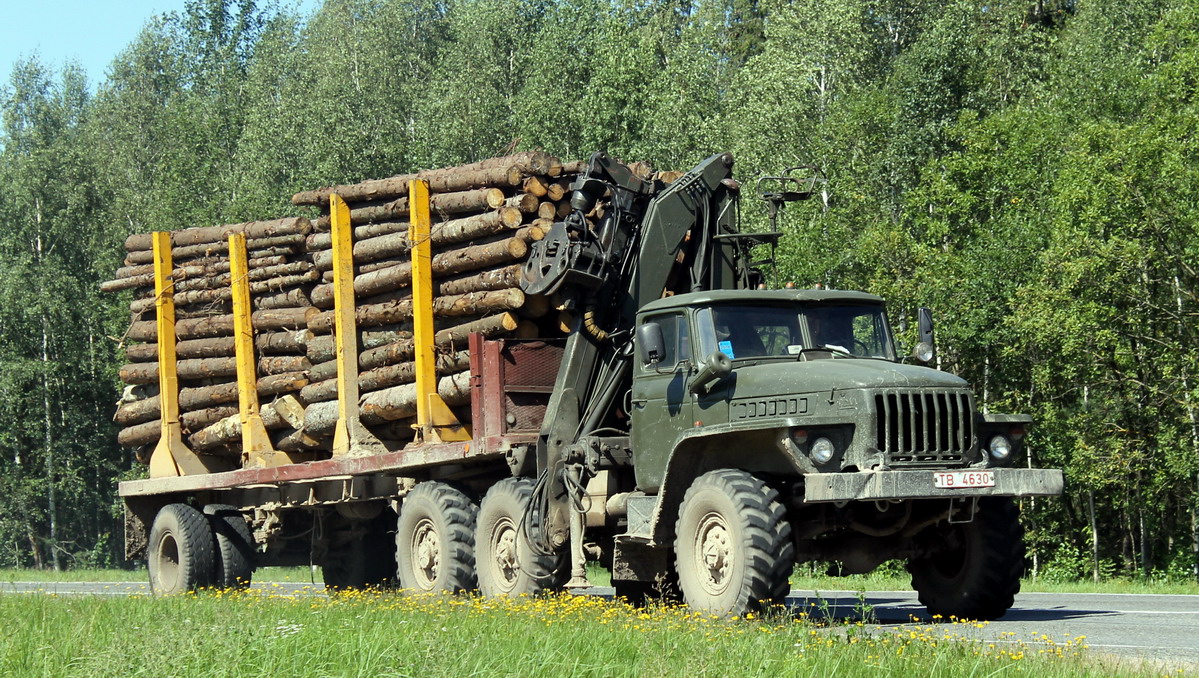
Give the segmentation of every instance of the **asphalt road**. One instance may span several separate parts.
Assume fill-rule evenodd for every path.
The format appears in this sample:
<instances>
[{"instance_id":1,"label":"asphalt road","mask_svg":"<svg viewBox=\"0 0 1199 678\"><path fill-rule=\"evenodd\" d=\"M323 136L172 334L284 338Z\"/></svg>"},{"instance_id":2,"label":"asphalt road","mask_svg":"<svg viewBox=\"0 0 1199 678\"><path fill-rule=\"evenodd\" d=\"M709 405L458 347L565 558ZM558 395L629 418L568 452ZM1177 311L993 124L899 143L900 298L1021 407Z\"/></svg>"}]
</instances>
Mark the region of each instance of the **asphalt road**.
<instances>
[{"instance_id":1,"label":"asphalt road","mask_svg":"<svg viewBox=\"0 0 1199 678\"><path fill-rule=\"evenodd\" d=\"M956 625L952 632L998 643L1034 642L1044 636L1060 644L1083 635L1090 652L1171 663L1199 665L1199 596L1140 594L1089 594L1023 593L1017 596L1015 605L1004 618L978 628ZM870 593L859 599L859 593L848 591L815 591L793 590L788 600L789 604L814 616L826 615L843 620L860 620L864 602L870 611L870 627L882 630L913 624L931 624L913 592ZM0 582L0 593L36 593L66 595L149 595L148 585L143 583L59 582L55 583ZM256 583L254 588L308 595L324 594L321 585L290 583ZM611 596L612 588L596 587L584 593Z\"/></svg>"}]
</instances>

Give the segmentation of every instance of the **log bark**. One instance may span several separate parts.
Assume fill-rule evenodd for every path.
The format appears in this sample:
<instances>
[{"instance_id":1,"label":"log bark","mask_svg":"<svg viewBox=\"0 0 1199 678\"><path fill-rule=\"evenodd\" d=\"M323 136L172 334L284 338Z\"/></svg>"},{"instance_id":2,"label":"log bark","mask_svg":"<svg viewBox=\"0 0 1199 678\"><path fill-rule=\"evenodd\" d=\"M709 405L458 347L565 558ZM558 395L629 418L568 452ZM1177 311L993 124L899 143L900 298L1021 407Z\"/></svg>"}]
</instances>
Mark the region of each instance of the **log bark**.
<instances>
[{"instance_id":1,"label":"log bark","mask_svg":"<svg viewBox=\"0 0 1199 678\"><path fill-rule=\"evenodd\" d=\"M226 445L236 443L240 440L242 427L239 413L234 413L193 433L188 439L189 446L195 451L206 451ZM299 428L303 423L304 406L293 396L285 396L260 408L260 415L265 428L269 430L284 428Z\"/></svg>"},{"instance_id":2,"label":"log bark","mask_svg":"<svg viewBox=\"0 0 1199 678\"><path fill-rule=\"evenodd\" d=\"M360 399L361 416L364 424L375 425L415 416L416 385L406 384L368 394ZM321 435L332 431L336 423L338 407L336 400L308 405L305 415L304 431L311 435ZM466 405L470 400L470 371L466 371L440 378L437 391L449 406Z\"/></svg>"},{"instance_id":3,"label":"log bark","mask_svg":"<svg viewBox=\"0 0 1199 678\"><path fill-rule=\"evenodd\" d=\"M411 340L412 336L411 330L397 327L387 329L365 330L359 332L359 349L364 351L398 341ZM336 344L334 335L325 335L314 338L307 346L307 356L314 365L334 360L336 352Z\"/></svg>"},{"instance_id":4,"label":"log bark","mask_svg":"<svg viewBox=\"0 0 1199 678\"><path fill-rule=\"evenodd\" d=\"M311 320L320 313L319 308L309 307L275 309L255 311L252 315L252 325L257 330L299 330L307 328ZM233 315L220 315L207 317L181 320L176 323L176 337L180 340L232 336L233 332ZM138 341L155 341L157 337L157 326L155 321L138 321L131 324L130 328L126 333L125 338Z\"/></svg>"},{"instance_id":5,"label":"log bark","mask_svg":"<svg viewBox=\"0 0 1199 678\"><path fill-rule=\"evenodd\" d=\"M142 287L153 288L154 282L153 264L119 268L113 280L101 283L100 288L102 292L114 292ZM203 279L229 272L229 262L227 256L205 260L193 260L188 266L176 267L171 274L177 285L183 280ZM272 256L248 260L248 266L252 271L287 264L287 256Z\"/></svg>"},{"instance_id":6,"label":"log bark","mask_svg":"<svg viewBox=\"0 0 1199 678\"><path fill-rule=\"evenodd\" d=\"M431 265L433 276L446 276L498 265L521 259L527 254L528 246L521 238L515 237L488 244L466 247L442 252L433 256ZM390 291L411 284L412 262L405 262L393 266L357 276L354 280L354 294L365 297ZM332 284L321 284L314 288L311 299L318 308L329 308L333 306L334 289Z\"/></svg>"},{"instance_id":7,"label":"log bark","mask_svg":"<svg viewBox=\"0 0 1199 678\"><path fill-rule=\"evenodd\" d=\"M330 195L335 193L348 203L369 200L390 199L408 195L409 180L422 179L428 182L430 193L456 192L482 187L510 187L520 185L524 177L531 169L516 162L508 165L484 168L466 168L460 167L431 170L376 180L369 180L357 184L333 186L297 193L292 198L293 204L327 206Z\"/></svg>"},{"instance_id":8,"label":"log bark","mask_svg":"<svg viewBox=\"0 0 1199 678\"><path fill-rule=\"evenodd\" d=\"M255 309L264 310L278 310L311 307L312 303L307 286L270 294L260 294L252 298L252 304Z\"/></svg>"},{"instance_id":9,"label":"log bark","mask_svg":"<svg viewBox=\"0 0 1199 678\"><path fill-rule=\"evenodd\" d=\"M255 336L255 346L259 352L268 355L288 355L305 353L308 342L312 340L314 335L306 329L297 331L266 333ZM235 352L234 337L217 337L176 342L176 357L182 359L232 357ZM129 360L136 362L151 362L157 360L157 343L146 343L126 346L126 355Z\"/></svg>"},{"instance_id":10,"label":"log bark","mask_svg":"<svg viewBox=\"0 0 1199 678\"><path fill-rule=\"evenodd\" d=\"M263 297L276 297L279 291L317 281L321 275L314 269L300 275L284 276L253 282L249 285L251 294L260 296L254 300L256 307L276 308L309 305L301 302L307 297L295 296L285 297L283 301L267 302ZM233 292L229 286L210 289L200 289L178 292L173 296L176 306L189 306L230 300ZM149 298L137 299L130 303L130 310L134 313L145 313L154 310L156 300L152 293ZM288 302L294 299L294 304Z\"/></svg>"},{"instance_id":11,"label":"log bark","mask_svg":"<svg viewBox=\"0 0 1199 678\"><path fill-rule=\"evenodd\" d=\"M181 413L203 409L211 406L238 402L237 382L230 382L215 385L180 389L179 402ZM159 418L160 403L158 395L148 398L119 406L114 418L117 423L126 426ZM308 377L303 373L288 373L288 374L268 376L257 381L259 397L270 397L298 391L308 384Z\"/></svg>"},{"instance_id":12,"label":"log bark","mask_svg":"<svg viewBox=\"0 0 1199 678\"><path fill-rule=\"evenodd\" d=\"M287 248L286 252L295 252L297 247L302 247L305 240L306 234L297 233L292 235L285 235L247 240L247 248L253 250L266 250L278 248ZM184 261L188 259L211 256L228 252L228 241L218 241L209 243L173 248L172 257L174 261ZM125 259L125 265L152 264L153 260L153 254L152 250L129 251ZM277 252L274 254L282 254L285 252Z\"/></svg>"},{"instance_id":13,"label":"log bark","mask_svg":"<svg viewBox=\"0 0 1199 678\"><path fill-rule=\"evenodd\" d=\"M121 447L137 447L158 442L161 435L161 422L156 418L152 420L127 427L118 432L117 441ZM180 418L181 426L185 432L201 429L225 418L237 412L237 408L227 407L219 407L190 412L181 413Z\"/></svg>"},{"instance_id":14,"label":"log bark","mask_svg":"<svg viewBox=\"0 0 1199 678\"><path fill-rule=\"evenodd\" d=\"M498 208L504 205L504 192L497 188L483 188L451 193L435 193L430 196L430 211L434 214L462 214L485 211ZM358 207L350 210L351 224L357 224L378 221L404 219L409 216L408 197L402 197L381 205ZM331 228L328 215L321 217L314 222L314 228L325 232Z\"/></svg>"},{"instance_id":15,"label":"log bark","mask_svg":"<svg viewBox=\"0 0 1199 678\"><path fill-rule=\"evenodd\" d=\"M173 248L178 248L227 241L229 235L236 233L244 233L249 241L280 236L301 234L306 236L311 230L311 223L305 217L290 217L267 221L258 221L198 228L190 228L172 231L170 237ZM148 233L130 235L125 242L125 248L127 252L152 250L152 236Z\"/></svg>"},{"instance_id":16,"label":"log bark","mask_svg":"<svg viewBox=\"0 0 1199 678\"><path fill-rule=\"evenodd\" d=\"M503 207L514 208L525 214L531 214L536 212L540 204L540 200L534 195L527 193L523 193L505 199L501 204Z\"/></svg>"},{"instance_id":17,"label":"log bark","mask_svg":"<svg viewBox=\"0 0 1199 678\"><path fill-rule=\"evenodd\" d=\"M360 394L415 381L415 362L405 362L393 365L387 365L359 373L358 382ZM337 378L331 378L305 387L300 393L300 398L309 403L329 401L337 398ZM452 374L469 368L469 351L456 352L437 356L435 369L438 375Z\"/></svg>"},{"instance_id":18,"label":"log bark","mask_svg":"<svg viewBox=\"0 0 1199 678\"><path fill-rule=\"evenodd\" d=\"M468 217L436 223L432 227L430 235L431 243L436 246L467 241L518 228L523 218L518 209L502 208L498 210ZM405 228L397 232L360 240L354 243L353 251L355 264L369 263L392 257L406 256L412 247ZM332 250L315 252L312 256L314 265L322 271L331 269L333 263Z\"/></svg>"},{"instance_id":19,"label":"log bark","mask_svg":"<svg viewBox=\"0 0 1199 678\"><path fill-rule=\"evenodd\" d=\"M517 309L523 304L524 294L520 289L513 289L445 296L435 298L433 304L434 316L458 317L473 315L480 315ZM361 305L356 309L357 324L364 328L403 322L412 318L412 304L410 299L379 304ZM314 316L309 323L309 328L315 331L331 331L334 321L334 313L330 310Z\"/></svg>"},{"instance_id":20,"label":"log bark","mask_svg":"<svg viewBox=\"0 0 1199 678\"><path fill-rule=\"evenodd\" d=\"M440 349L454 349L465 345L469 335L476 332L490 338L510 332L518 327L518 319L508 312L483 318L440 330L435 335L435 346ZM414 345L411 335L391 343L361 352L359 356L359 368L360 372L411 360L414 354ZM327 361L313 366L309 373L310 379L314 383L334 378L336 374L336 361Z\"/></svg>"},{"instance_id":21,"label":"log bark","mask_svg":"<svg viewBox=\"0 0 1199 678\"><path fill-rule=\"evenodd\" d=\"M175 368L180 379L219 379L237 376L237 358L195 358L176 362ZM306 372L312 369L312 363L303 355L276 355L258 360L258 374L281 374L289 372ZM122 367L120 372L121 382L128 384L158 384L158 362L134 362Z\"/></svg>"}]
</instances>

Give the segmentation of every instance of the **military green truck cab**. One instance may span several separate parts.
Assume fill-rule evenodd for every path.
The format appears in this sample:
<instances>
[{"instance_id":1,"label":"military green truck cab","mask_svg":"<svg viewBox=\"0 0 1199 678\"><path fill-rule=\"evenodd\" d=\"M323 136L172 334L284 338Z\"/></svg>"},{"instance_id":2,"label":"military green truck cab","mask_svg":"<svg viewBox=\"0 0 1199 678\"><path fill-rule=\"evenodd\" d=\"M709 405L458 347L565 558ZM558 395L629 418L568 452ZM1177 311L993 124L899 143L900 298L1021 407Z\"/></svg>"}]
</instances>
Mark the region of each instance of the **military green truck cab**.
<instances>
[{"instance_id":1,"label":"military green truck cab","mask_svg":"<svg viewBox=\"0 0 1199 678\"><path fill-rule=\"evenodd\" d=\"M638 575L635 567L622 568L623 554L671 544L680 589L689 604L717 612L779 597L795 562L828 561L838 573L865 573L888 559L906 559L922 600L934 614L993 619L1010 608L1023 567L1024 549L1012 497L1061 493L1060 471L1017 468L1030 418L1022 415L980 414L967 381L898 355L882 298L867 293L823 290L718 290L675 295L648 303L638 313L630 405L631 445L637 490L629 496L628 532L617 537L616 577Z\"/></svg>"}]
</instances>

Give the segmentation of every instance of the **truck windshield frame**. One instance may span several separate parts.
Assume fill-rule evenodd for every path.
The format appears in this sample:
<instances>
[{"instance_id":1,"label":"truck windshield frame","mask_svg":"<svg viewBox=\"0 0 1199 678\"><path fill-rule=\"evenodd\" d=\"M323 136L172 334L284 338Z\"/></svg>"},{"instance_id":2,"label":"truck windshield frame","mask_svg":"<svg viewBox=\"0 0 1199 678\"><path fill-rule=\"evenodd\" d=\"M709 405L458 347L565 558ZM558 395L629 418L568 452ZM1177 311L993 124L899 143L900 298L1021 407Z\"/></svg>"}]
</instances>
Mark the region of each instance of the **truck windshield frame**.
<instances>
[{"instance_id":1,"label":"truck windshield frame","mask_svg":"<svg viewBox=\"0 0 1199 678\"><path fill-rule=\"evenodd\" d=\"M895 361L894 343L883 305L837 302L797 304L717 304L699 309L696 314L698 344L701 357L718 350L733 360L770 360L784 358L794 359L809 349L824 349L836 355Z\"/></svg>"}]
</instances>

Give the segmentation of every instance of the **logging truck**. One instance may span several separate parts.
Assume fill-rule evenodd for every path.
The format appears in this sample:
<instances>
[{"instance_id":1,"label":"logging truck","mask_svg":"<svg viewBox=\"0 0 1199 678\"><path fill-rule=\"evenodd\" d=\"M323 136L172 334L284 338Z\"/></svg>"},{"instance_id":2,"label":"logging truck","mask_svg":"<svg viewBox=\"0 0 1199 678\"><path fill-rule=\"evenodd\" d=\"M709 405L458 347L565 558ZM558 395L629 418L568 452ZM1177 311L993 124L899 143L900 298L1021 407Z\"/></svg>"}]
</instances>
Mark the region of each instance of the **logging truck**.
<instances>
[{"instance_id":1,"label":"logging truck","mask_svg":"<svg viewBox=\"0 0 1199 678\"><path fill-rule=\"evenodd\" d=\"M247 224L196 234L158 232L126 248L142 252L117 287L155 284L141 299L141 337L154 343L130 350L156 362L129 371L130 388L148 388L121 407L153 411L130 420L150 477L119 484L126 511L126 555L147 561L152 590L165 595L206 586L247 587L257 566L316 565L330 589L393 585L409 590L506 596L588 587L586 560L608 567L615 593L636 602L667 595L715 615L740 615L784 600L795 564L822 561L838 574L864 573L891 559L905 560L922 604L933 614L990 620L1006 613L1019 589L1026 551L1015 498L1061 494L1062 472L1021 463L1030 416L982 413L968 382L930 366L935 357L932 315L924 308L912 320L919 338L909 353L899 351L883 299L869 293L826 289L767 289L766 265L781 233L741 233L738 221L742 187L732 178L732 156L714 155L683 175L651 174L598 153L573 167L527 156L511 167L492 162L318 191L294 201L329 205L314 227ZM782 205L812 196L814 181L791 170L757 183L774 222ZM229 304L229 314L176 318L177 284L189 281ZM176 261L171 254L216 234L226 260ZM277 250L280 229L300 232L307 268L295 264ZM305 360L271 360L272 345L305 343ZM528 201L530 180L558 188L558 203ZM524 235L486 240L471 221L487 221ZM252 282L300 275L296 294ZM222 343L200 358L195 327L217 324L206 344ZM470 197L489 182L519 190ZM204 389L203 409L179 407ZM483 215L456 216L467 199ZM211 384L216 369L237 381Z\"/></svg>"}]
</instances>

